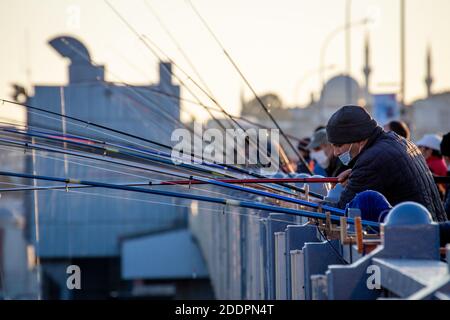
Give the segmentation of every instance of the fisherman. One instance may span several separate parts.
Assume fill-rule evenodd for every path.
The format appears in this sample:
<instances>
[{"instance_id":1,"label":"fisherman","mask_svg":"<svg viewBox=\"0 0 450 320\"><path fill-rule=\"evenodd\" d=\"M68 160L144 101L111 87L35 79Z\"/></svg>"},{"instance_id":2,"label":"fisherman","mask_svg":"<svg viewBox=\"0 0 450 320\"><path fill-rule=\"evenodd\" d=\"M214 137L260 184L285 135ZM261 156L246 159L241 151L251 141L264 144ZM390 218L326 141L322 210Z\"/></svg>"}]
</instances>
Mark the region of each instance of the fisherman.
<instances>
[{"instance_id":1,"label":"fisherman","mask_svg":"<svg viewBox=\"0 0 450 320\"><path fill-rule=\"evenodd\" d=\"M299 152L305 161L305 163L301 161L300 160L297 164L297 173L309 173L314 170L314 162L310 157L310 151L305 147L310 143L311 139L308 137L306 137L302 139L299 142L297 147ZM305 165L306 162L308 166Z\"/></svg>"},{"instance_id":2,"label":"fisherman","mask_svg":"<svg viewBox=\"0 0 450 320\"><path fill-rule=\"evenodd\" d=\"M406 123L402 121L394 120L388 123L384 126L384 130L388 132L392 131L398 134L398 135L410 140L410 131Z\"/></svg>"},{"instance_id":3,"label":"fisherman","mask_svg":"<svg viewBox=\"0 0 450 320\"><path fill-rule=\"evenodd\" d=\"M443 158L440 151L440 145L442 140L441 136L434 134L425 134L416 144L419 148L423 155L426 160L428 166L433 174L437 176L447 176L447 167Z\"/></svg>"},{"instance_id":4,"label":"fisherman","mask_svg":"<svg viewBox=\"0 0 450 320\"><path fill-rule=\"evenodd\" d=\"M424 205L430 212L435 221L447 221L443 205L440 200L438 191L432 175L426 164L425 160L418 149L414 144L392 132L385 132L367 112L363 107L352 105L346 105L333 114L329 120L326 128L328 140L332 145L334 153L343 163L351 168L343 172L338 176L338 180L343 184L344 188L336 205L340 208L344 208L355 196L356 194L366 190L372 190L380 192L393 205L406 201L413 201Z\"/></svg>"},{"instance_id":5,"label":"fisherman","mask_svg":"<svg viewBox=\"0 0 450 320\"><path fill-rule=\"evenodd\" d=\"M348 167L344 166L334 154L333 149L327 138L327 133L325 127L315 132L310 142L306 148L310 151L310 155L312 159L316 161L317 165L321 167L324 171L326 173L322 176L335 177L342 172L348 169ZM319 172L315 171L316 174L320 174Z\"/></svg>"},{"instance_id":6,"label":"fisherman","mask_svg":"<svg viewBox=\"0 0 450 320\"><path fill-rule=\"evenodd\" d=\"M371 190L367 190L357 194L345 207L346 211L350 208L355 208L360 210L362 220L373 221L380 223L382 223L389 212L392 208L392 206L389 202L384 195L376 191Z\"/></svg>"},{"instance_id":7,"label":"fisherman","mask_svg":"<svg viewBox=\"0 0 450 320\"><path fill-rule=\"evenodd\" d=\"M383 195L378 192L372 190L368 190L357 194L353 200L347 204L346 209L351 208L355 208L360 210L362 220L370 221L374 221L379 223L383 223L388 214L392 208L392 206ZM450 221L443 222L439 222L440 247L445 247L450 241ZM372 229L377 233L379 232L379 228L373 227Z\"/></svg>"}]
</instances>

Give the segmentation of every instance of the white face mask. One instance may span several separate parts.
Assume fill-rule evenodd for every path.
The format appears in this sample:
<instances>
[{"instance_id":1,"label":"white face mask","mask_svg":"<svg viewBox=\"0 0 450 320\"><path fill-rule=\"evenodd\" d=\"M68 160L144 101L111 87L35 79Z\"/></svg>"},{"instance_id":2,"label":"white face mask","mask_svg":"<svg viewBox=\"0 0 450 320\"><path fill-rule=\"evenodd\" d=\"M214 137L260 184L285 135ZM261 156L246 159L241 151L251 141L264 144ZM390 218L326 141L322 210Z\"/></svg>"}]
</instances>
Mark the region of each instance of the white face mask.
<instances>
[{"instance_id":1,"label":"white face mask","mask_svg":"<svg viewBox=\"0 0 450 320\"><path fill-rule=\"evenodd\" d=\"M329 165L329 158L328 158L323 150L319 150L321 151L314 152L314 151L310 153L311 158L317 162L323 169L326 169Z\"/></svg>"},{"instance_id":2,"label":"white face mask","mask_svg":"<svg viewBox=\"0 0 450 320\"><path fill-rule=\"evenodd\" d=\"M353 144L351 144L348 151L345 152L339 155L338 157L342 163L346 166L349 164L352 158L350 151L352 147Z\"/></svg>"}]
</instances>

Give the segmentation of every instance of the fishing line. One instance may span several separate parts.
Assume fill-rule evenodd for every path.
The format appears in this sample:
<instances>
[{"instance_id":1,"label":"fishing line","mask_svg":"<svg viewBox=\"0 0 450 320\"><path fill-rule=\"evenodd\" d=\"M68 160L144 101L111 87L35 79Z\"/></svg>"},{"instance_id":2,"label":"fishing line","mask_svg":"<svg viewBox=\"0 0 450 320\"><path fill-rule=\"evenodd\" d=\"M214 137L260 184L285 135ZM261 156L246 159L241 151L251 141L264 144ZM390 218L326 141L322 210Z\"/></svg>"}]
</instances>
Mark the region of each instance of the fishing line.
<instances>
[{"instance_id":1,"label":"fishing line","mask_svg":"<svg viewBox=\"0 0 450 320\"><path fill-rule=\"evenodd\" d=\"M38 157L62 162L66 161L69 163L82 166L89 167L110 172L136 177L148 181L144 185L140 184L138 186L147 186L151 187L152 185L148 182L149 180L159 182L166 182L163 180L147 177L141 175L137 175L121 171L118 171L101 167L93 166L80 163L69 160L60 159L40 154L36 154ZM200 188L187 185L176 185L179 186L183 186L189 189L217 195L231 197L236 200L247 200L247 198L242 198L222 192L204 189L205 188ZM0 149L17 152L21 152L13 148L9 148L5 146L1 147L0 145ZM56 188L73 189L74 187L69 188L65 186L61 186ZM167 175L172 176L171 174L163 172L157 172L163 175ZM127 184L123 186L133 186L133 184ZM6 189L1 191L7 191Z\"/></svg>"},{"instance_id":2,"label":"fishing line","mask_svg":"<svg viewBox=\"0 0 450 320\"><path fill-rule=\"evenodd\" d=\"M143 42L146 48L150 50L153 55L161 61L162 59L150 45L143 40L145 38L151 42L152 46L156 48L177 68L184 74L187 76L190 81L191 81L205 94L227 115L227 113L217 101L211 96L193 79L171 59L152 41L148 37L140 35L122 15L118 11L108 0L105 0L105 2L110 8L128 28L129 30L137 36L139 40ZM191 95L200 103L200 100L184 82L169 68L163 64L164 69L178 80L182 86L186 88ZM216 119L209 109L205 108L205 109L215 121L224 131L227 135L228 133L225 127L221 122ZM231 118L229 118L233 121L239 126L240 125ZM267 158L267 153L263 155ZM249 143L251 140L249 138Z\"/></svg>"},{"instance_id":3,"label":"fishing line","mask_svg":"<svg viewBox=\"0 0 450 320\"><path fill-rule=\"evenodd\" d=\"M86 195L91 196L95 196L116 199L133 201L147 203L152 204L156 204L165 205L173 207L180 207L184 208L191 209L190 205L175 204L175 203L157 201L126 197L120 196L116 196L98 193L91 192L73 191L68 192L61 190L54 190L57 191L62 192L65 194L69 194L73 193ZM204 206L199 206L198 209L200 211L208 211L217 213L221 215L225 214L232 215L242 216L250 218L254 218L259 220L262 217L257 213L243 213L229 210L225 209L214 209ZM270 219L273 221L284 222L288 222L293 225L302 225L304 224L293 221L281 219ZM32 187L32 186L24 184L13 183L7 182L0 182L0 184L4 184L23 187ZM145 220L133 220L127 219L127 221L147 221ZM97 222L91 219L90 222ZM253 209L245 209L245 211L251 210ZM203 212L198 212L199 216Z\"/></svg>"},{"instance_id":4,"label":"fishing line","mask_svg":"<svg viewBox=\"0 0 450 320\"><path fill-rule=\"evenodd\" d=\"M304 193L304 190L291 185L285 185L288 187L297 191L297 190ZM309 193L312 195L317 197L317 195L312 193ZM91 145L89 145L89 147L94 147ZM223 172L219 173L223 175ZM154 159L153 159L151 160L158 161ZM70 143L74 143L76 142L72 142ZM172 163L169 164L172 165ZM321 197L320 194L319 197ZM191 168L192 170L192 165ZM283 185L285 184L280 184ZM160 160L159 162L161 162ZM208 173L210 173L209 171ZM167 165L167 162L166 163Z\"/></svg>"},{"instance_id":5,"label":"fishing line","mask_svg":"<svg viewBox=\"0 0 450 320\"><path fill-rule=\"evenodd\" d=\"M268 192L250 188L235 185L228 183L223 182L216 180L205 178L197 176L192 176L188 179L192 179L206 182L210 184L240 191L242 191L275 199L302 205L314 208L322 208L325 210L342 215L344 215L344 210L339 209L325 205L318 204L311 202L280 195ZM24 147L43 149L44 150L57 152L65 154L66 153L78 155L78 153L63 151L57 148L49 148L41 147L40 145L31 143L24 143ZM3 142L20 144L20 142L17 142L6 139L1 139L0 137L0 142L4 141ZM129 164L129 166L134 167L140 168L145 170L145 168L141 166L133 165ZM108 163L113 160L107 160Z\"/></svg>"},{"instance_id":6,"label":"fishing line","mask_svg":"<svg viewBox=\"0 0 450 320\"><path fill-rule=\"evenodd\" d=\"M323 213L286 208L274 205L269 205L252 201L240 201L223 198L216 198L186 193L182 193L163 190L154 190L136 187L127 187L114 184L96 181L83 180L37 175L26 174L7 171L0 171L0 175L5 176L40 180L60 182L71 184L82 184L96 186L104 188L159 195L163 196L194 200L209 202L213 203L233 206L245 208L262 210L312 218L321 219L327 219L327 217L333 221L340 221L340 216L334 215L327 215ZM379 227L379 223L363 220L362 224L372 226ZM355 224L354 218L348 218L347 222L350 224Z\"/></svg>"},{"instance_id":7,"label":"fishing line","mask_svg":"<svg viewBox=\"0 0 450 320\"><path fill-rule=\"evenodd\" d=\"M309 169L308 165L303 157L299 152L293 145L291 141L289 140L280 126L258 95L253 87L232 58L231 57L221 42L209 26L205 19L201 15L195 7L191 1L187 0L194 12L216 42L221 48L223 52L229 61L252 92L259 104L275 125L288 144L300 160L305 166L308 170L311 175L312 171Z\"/></svg>"}]
</instances>

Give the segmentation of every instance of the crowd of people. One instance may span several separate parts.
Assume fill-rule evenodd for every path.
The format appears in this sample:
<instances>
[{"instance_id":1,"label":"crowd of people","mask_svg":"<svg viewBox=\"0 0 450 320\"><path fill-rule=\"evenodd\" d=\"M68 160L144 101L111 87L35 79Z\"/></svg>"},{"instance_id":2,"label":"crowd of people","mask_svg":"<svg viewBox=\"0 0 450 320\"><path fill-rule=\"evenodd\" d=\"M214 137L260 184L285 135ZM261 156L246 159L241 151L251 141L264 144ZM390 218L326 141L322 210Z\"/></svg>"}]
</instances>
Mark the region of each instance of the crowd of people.
<instances>
[{"instance_id":1,"label":"crowd of people","mask_svg":"<svg viewBox=\"0 0 450 320\"><path fill-rule=\"evenodd\" d=\"M442 136L437 134L427 134L416 142L412 142L409 127L403 121L393 121L381 127L362 106L348 105L341 108L331 116L326 126L317 128L311 137L304 138L298 143L298 148L305 161L297 164L297 173L311 173L327 177L337 177L342 191L338 201L332 205L342 208L365 205L359 208L364 219L382 222L389 209L402 202L413 201L426 207L435 221L448 225L447 221L450 216L450 184L446 181L438 183L436 177L450 177L450 132Z\"/></svg>"}]
</instances>

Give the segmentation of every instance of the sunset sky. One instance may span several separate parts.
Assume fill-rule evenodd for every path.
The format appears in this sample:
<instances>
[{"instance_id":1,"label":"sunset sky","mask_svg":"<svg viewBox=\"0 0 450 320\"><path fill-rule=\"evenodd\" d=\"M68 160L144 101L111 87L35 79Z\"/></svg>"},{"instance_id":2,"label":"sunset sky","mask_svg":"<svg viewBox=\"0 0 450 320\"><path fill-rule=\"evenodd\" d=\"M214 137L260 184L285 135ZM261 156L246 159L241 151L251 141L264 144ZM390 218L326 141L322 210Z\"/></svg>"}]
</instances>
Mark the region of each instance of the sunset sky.
<instances>
[{"instance_id":1,"label":"sunset sky","mask_svg":"<svg viewBox=\"0 0 450 320\"><path fill-rule=\"evenodd\" d=\"M318 94L320 81L317 70L320 65L320 51L328 34L345 23L345 0L192 0L195 5L258 93L270 91L278 94L287 105L306 104L312 91ZM10 98L10 83L20 83L30 88L32 84L64 84L67 80L67 61L61 58L46 42L54 37L63 34L75 36L87 45L94 61L107 67L106 79L131 83L147 83L157 81L157 60L117 17L103 0L0 0L0 35L2 42L0 65L0 98ZM252 95L185 0L146 0L160 17L189 57L218 100L233 114L239 114L239 95L242 89L247 98ZM450 0L406 0L407 34L406 102L425 96L425 57L427 46L431 46L433 58L434 91L450 90L450 43L447 38L450 27ZM363 48L365 35L369 33L371 41L372 92L397 92L400 78L400 53L399 16L400 0L352 0L352 21L370 17L374 22L368 26L358 26L352 29L352 75L362 84ZM142 34L147 36L185 70L194 74L178 49L158 23L143 0L110 0L111 4ZM328 77L345 71L345 33L341 32L330 42L326 55L326 65L336 65L335 69L327 73ZM18 108L3 106L0 116L20 116L17 112ZM198 107L182 104L203 120L207 115ZM191 98L187 92L182 89L185 98Z\"/></svg>"}]
</instances>

